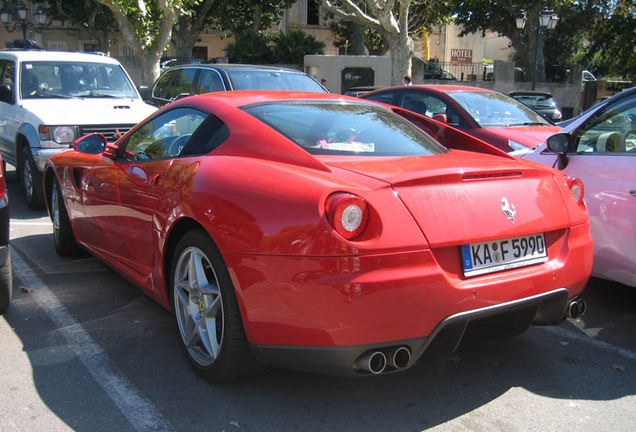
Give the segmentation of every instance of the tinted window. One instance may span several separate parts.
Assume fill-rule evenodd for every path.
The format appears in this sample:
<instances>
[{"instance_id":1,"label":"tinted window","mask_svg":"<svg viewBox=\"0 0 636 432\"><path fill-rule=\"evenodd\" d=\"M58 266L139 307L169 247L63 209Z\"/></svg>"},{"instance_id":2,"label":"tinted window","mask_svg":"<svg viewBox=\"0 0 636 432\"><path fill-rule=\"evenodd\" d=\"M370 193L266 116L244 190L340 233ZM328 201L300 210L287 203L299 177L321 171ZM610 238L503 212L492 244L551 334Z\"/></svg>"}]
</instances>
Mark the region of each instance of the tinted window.
<instances>
[{"instance_id":1,"label":"tinted window","mask_svg":"<svg viewBox=\"0 0 636 432\"><path fill-rule=\"evenodd\" d=\"M14 96L15 98L15 66L13 61L9 60L0 60L0 71L1 75L0 80L0 84L4 84L8 85L11 90L11 100L15 101Z\"/></svg>"},{"instance_id":2,"label":"tinted window","mask_svg":"<svg viewBox=\"0 0 636 432\"><path fill-rule=\"evenodd\" d=\"M287 90L302 91L319 92L324 93L325 89L317 82L306 74L293 72L279 71L239 70L241 71L229 71L228 73L234 90Z\"/></svg>"},{"instance_id":3,"label":"tinted window","mask_svg":"<svg viewBox=\"0 0 636 432\"><path fill-rule=\"evenodd\" d=\"M226 89L219 74L216 70L205 69L201 69L197 81L196 89L195 90L195 94L201 94L210 92L223 91Z\"/></svg>"},{"instance_id":4,"label":"tinted window","mask_svg":"<svg viewBox=\"0 0 636 432\"><path fill-rule=\"evenodd\" d=\"M168 71L158 80L153 91L153 95L154 97L170 101L175 100L180 97L186 96L190 95L193 81L197 70L194 68L184 68L182 69L176 69Z\"/></svg>"},{"instance_id":5,"label":"tinted window","mask_svg":"<svg viewBox=\"0 0 636 432\"><path fill-rule=\"evenodd\" d=\"M393 92L383 92L381 93L369 95L364 95L363 98L366 99L378 102L389 104L393 104L394 94Z\"/></svg>"},{"instance_id":6,"label":"tinted window","mask_svg":"<svg viewBox=\"0 0 636 432\"><path fill-rule=\"evenodd\" d=\"M341 76L342 88L341 90L343 93L350 88L354 87L369 86L373 86L375 82L374 77L374 69L367 67L346 67L342 69Z\"/></svg>"},{"instance_id":7,"label":"tinted window","mask_svg":"<svg viewBox=\"0 0 636 432\"><path fill-rule=\"evenodd\" d=\"M206 113L190 108L178 108L167 112L147 122L132 134L125 145L124 159L138 161L168 158L178 156L189 142L193 135L208 116Z\"/></svg>"},{"instance_id":8,"label":"tinted window","mask_svg":"<svg viewBox=\"0 0 636 432\"><path fill-rule=\"evenodd\" d=\"M278 131L312 154L382 156L409 156L437 154L447 152L445 148L412 124L379 105L355 103L319 102L298 102L262 104L243 108L249 113Z\"/></svg>"},{"instance_id":9,"label":"tinted window","mask_svg":"<svg viewBox=\"0 0 636 432\"><path fill-rule=\"evenodd\" d=\"M437 114L445 114L447 117L447 124L455 127L459 127L463 128L467 127L461 119L456 110L445 101L434 96L423 92L416 91L414 92L404 92L401 99L397 104L401 107L405 108L422 115L432 118Z\"/></svg>"},{"instance_id":10,"label":"tinted window","mask_svg":"<svg viewBox=\"0 0 636 432\"><path fill-rule=\"evenodd\" d=\"M22 98L75 97L85 98L90 97L117 97L136 98L137 94L133 85L120 65L93 63L59 62L39 61L37 62L22 62L20 70L20 90Z\"/></svg>"}]
</instances>

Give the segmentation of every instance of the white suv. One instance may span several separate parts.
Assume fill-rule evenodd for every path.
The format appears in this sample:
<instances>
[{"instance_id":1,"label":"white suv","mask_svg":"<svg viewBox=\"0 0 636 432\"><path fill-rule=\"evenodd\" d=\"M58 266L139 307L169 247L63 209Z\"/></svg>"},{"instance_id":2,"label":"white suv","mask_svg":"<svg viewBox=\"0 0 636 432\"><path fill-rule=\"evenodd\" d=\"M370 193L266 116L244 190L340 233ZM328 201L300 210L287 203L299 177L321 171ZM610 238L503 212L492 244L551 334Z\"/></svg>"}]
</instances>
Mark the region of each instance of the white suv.
<instances>
[{"instance_id":1,"label":"white suv","mask_svg":"<svg viewBox=\"0 0 636 432\"><path fill-rule=\"evenodd\" d=\"M29 50L0 51L0 152L4 161L16 167L26 202L31 209L44 209L44 199L42 187L42 173L46 160L53 155L71 147L76 139L86 134L97 132L105 135L109 141L113 142L156 109L143 101L129 76L117 60L102 55L82 53Z\"/></svg>"}]
</instances>

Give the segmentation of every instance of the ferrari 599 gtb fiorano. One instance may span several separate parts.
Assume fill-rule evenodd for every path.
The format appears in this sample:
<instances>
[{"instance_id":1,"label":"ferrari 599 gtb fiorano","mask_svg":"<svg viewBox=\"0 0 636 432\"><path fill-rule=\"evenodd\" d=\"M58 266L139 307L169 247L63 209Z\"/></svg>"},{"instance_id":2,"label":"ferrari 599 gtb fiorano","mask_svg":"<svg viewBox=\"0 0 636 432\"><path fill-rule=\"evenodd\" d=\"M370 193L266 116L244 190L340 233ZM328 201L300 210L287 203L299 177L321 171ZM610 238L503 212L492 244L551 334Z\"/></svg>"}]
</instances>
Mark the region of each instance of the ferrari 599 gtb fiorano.
<instances>
[{"instance_id":1,"label":"ferrari 599 gtb fiorano","mask_svg":"<svg viewBox=\"0 0 636 432\"><path fill-rule=\"evenodd\" d=\"M411 112L341 95L310 93L247 91L192 96L169 104L131 130L113 145L96 133L77 140L75 148L51 158L44 172L46 199L53 223L55 247L61 255L72 254L78 246L91 252L174 314L180 343L193 368L213 382L243 377L262 364L340 375L370 375L404 370L414 365L435 339L454 349L472 325L515 334L533 324L554 325L583 311L580 295L591 272L593 246L581 182L551 168L520 160L438 122L420 116L421 128L399 115L414 116ZM445 146L422 129L440 138Z\"/></svg>"}]
</instances>

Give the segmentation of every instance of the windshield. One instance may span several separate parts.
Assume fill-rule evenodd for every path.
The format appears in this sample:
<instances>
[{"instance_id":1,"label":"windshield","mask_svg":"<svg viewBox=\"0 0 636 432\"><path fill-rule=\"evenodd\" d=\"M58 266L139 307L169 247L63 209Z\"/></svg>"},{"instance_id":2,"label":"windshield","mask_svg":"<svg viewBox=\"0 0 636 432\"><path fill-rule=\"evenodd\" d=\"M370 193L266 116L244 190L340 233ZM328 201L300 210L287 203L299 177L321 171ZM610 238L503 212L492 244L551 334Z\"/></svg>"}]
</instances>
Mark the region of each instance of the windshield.
<instances>
[{"instance_id":1,"label":"windshield","mask_svg":"<svg viewBox=\"0 0 636 432\"><path fill-rule=\"evenodd\" d=\"M115 64L41 61L22 63L20 81L21 99L60 97L60 98L91 97L138 98L137 94L132 84L120 65Z\"/></svg>"},{"instance_id":2,"label":"windshield","mask_svg":"<svg viewBox=\"0 0 636 432\"><path fill-rule=\"evenodd\" d=\"M306 74L300 73L280 71L246 70L228 71L228 73L234 90L279 90L308 91L325 93L326 91L318 82Z\"/></svg>"},{"instance_id":3,"label":"windshield","mask_svg":"<svg viewBox=\"0 0 636 432\"><path fill-rule=\"evenodd\" d=\"M416 156L446 153L447 149L410 123L392 112L378 105L358 103L343 103L339 101L299 101L295 102L278 102L248 106L243 108L247 112L276 130L312 154L321 155L405 156Z\"/></svg>"},{"instance_id":4,"label":"windshield","mask_svg":"<svg viewBox=\"0 0 636 432\"><path fill-rule=\"evenodd\" d=\"M519 102L500 93L492 92L451 92L447 94L461 105L481 127L502 127L536 125L550 125L547 121L537 113Z\"/></svg>"}]
</instances>

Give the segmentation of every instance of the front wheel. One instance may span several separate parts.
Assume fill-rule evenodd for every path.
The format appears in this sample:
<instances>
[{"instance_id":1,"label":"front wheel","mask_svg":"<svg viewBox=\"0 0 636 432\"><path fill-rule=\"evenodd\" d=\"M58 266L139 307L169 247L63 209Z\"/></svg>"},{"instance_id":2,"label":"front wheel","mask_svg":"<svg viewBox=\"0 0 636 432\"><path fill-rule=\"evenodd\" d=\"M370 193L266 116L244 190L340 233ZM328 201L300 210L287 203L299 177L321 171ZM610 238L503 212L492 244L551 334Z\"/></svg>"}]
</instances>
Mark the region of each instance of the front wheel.
<instances>
[{"instance_id":1,"label":"front wheel","mask_svg":"<svg viewBox=\"0 0 636 432\"><path fill-rule=\"evenodd\" d=\"M23 194L28 207L34 210L43 210L45 205L43 190L42 179L42 174L38 169L34 161L29 146L24 146L21 151L19 161L19 178Z\"/></svg>"},{"instance_id":2,"label":"front wheel","mask_svg":"<svg viewBox=\"0 0 636 432\"><path fill-rule=\"evenodd\" d=\"M243 377L255 371L257 364L247 341L233 285L220 253L205 231L195 230L187 233L178 243L171 265L171 294L173 301L175 322L179 333L181 346L193 368L202 376L213 382L225 382Z\"/></svg>"}]
</instances>

